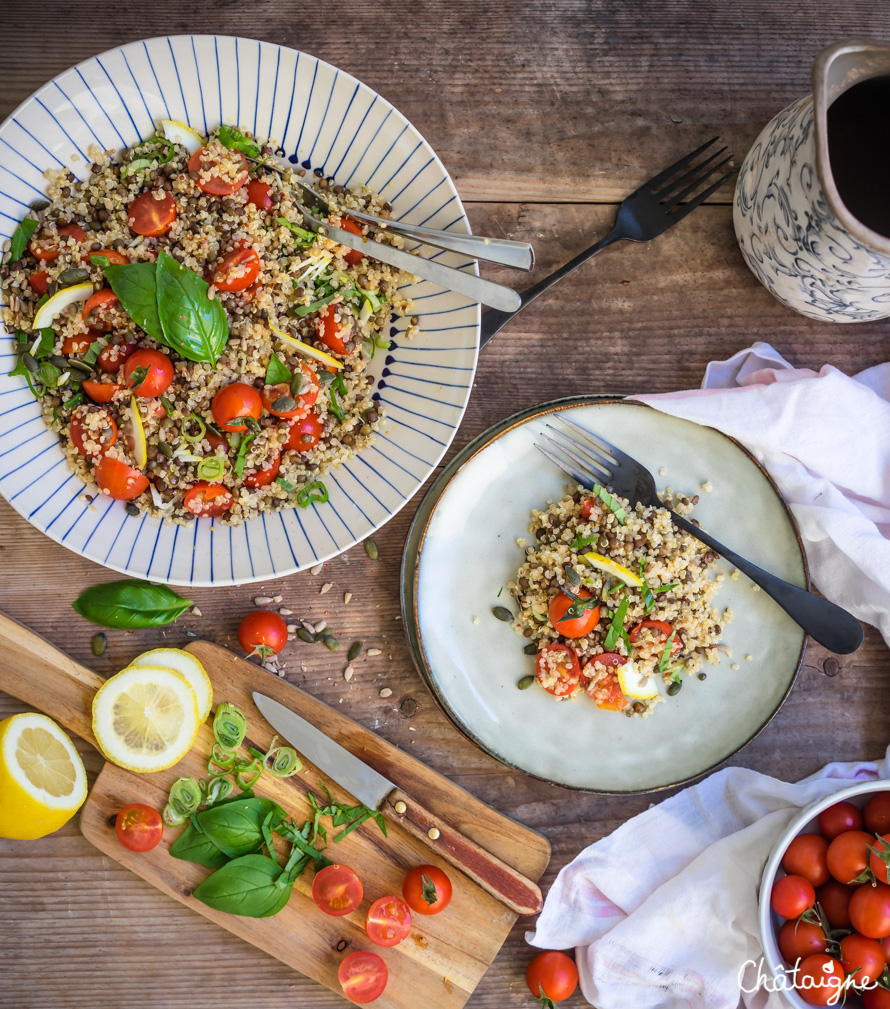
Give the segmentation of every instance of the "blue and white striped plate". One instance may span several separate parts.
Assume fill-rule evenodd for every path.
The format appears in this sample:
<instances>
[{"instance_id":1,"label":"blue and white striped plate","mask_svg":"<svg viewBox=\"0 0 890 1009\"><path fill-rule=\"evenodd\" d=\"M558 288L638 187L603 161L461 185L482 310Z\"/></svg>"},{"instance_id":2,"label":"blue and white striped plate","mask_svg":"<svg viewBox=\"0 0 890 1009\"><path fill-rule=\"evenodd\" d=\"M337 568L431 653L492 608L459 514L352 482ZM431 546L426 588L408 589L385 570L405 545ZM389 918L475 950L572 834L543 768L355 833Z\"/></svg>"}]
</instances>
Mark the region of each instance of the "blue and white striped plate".
<instances>
[{"instance_id":1,"label":"blue and white striped plate","mask_svg":"<svg viewBox=\"0 0 890 1009\"><path fill-rule=\"evenodd\" d=\"M386 418L374 446L325 477L331 500L325 505L269 513L236 528L201 519L186 527L164 525L153 518L128 516L122 502L85 499L86 486L68 471L65 458L23 379L7 377L14 360L11 335L0 328L0 493L32 524L69 549L125 574L181 585L239 584L289 574L341 553L378 529L418 491L449 445L462 418L472 385L478 352L479 306L424 281L412 288L422 335L409 343L404 339L405 319L394 320L391 351L378 354L371 366ZM88 148L121 149L150 134L160 119L180 120L205 133L223 121L278 139L292 162L321 171L342 185L368 184L392 203L394 218L468 234L470 228L459 197L446 169L414 127L385 100L351 76L305 53L263 42L222 36L173 36L137 42L103 53L59 75L24 102L0 127L0 241L8 239L32 202L45 196L44 169L66 167L82 178L89 170ZM448 252L430 256L477 273L476 264Z\"/></svg>"}]
</instances>

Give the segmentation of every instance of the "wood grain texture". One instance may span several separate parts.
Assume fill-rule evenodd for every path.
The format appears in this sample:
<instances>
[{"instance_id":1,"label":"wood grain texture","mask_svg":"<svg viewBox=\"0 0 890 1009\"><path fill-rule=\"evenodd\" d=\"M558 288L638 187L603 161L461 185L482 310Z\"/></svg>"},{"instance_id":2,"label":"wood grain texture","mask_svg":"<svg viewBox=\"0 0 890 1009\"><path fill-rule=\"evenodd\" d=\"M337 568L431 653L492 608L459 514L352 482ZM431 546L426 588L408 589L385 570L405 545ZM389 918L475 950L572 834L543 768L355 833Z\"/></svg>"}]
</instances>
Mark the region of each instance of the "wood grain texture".
<instances>
[{"instance_id":1,"label":"wood grain texture","mask_svg":"<svg viewBox=\"0 0 890 1009\"><path fill-rule=\"evenodd\" d=\"M198 0L158 0L142 7L105 0L44 0L39 19L23 0L7 0L0 40L0 115L5 115L37 87L77 61L124 42L166 33L209 31L266 39L304 49L359 77L396 105L424 134L455 178L476 232L527 239L535 245L539 265L531 278L485 266L485 275L524 287L586 247L610 225L616 201L664 165L719 131L739 158L772 115L808 90L811 59L825 44L853 33L890 37L890 7L877 0L634 0L505 0L497 5L459 0L424 0L413 4L342 0L337 19L323 6L272 0L214 5L212 25ZM254 595L280 593L297 615L327 620L345 646L356 638L383 653L357 660L353 680L344 682L342 656L294 640L284 652L286 678L349 715L493 806L545 833L554 848L543 886L587 844L606 834L662 796L598 797L566 792L505 769L468 742L441 716L411 665L398 610L398 562L413 504L376 535L381 560L371 563L360 547L329 563L319 576L304 574L254 587L194 591L203 616L188 616L166 631L110 632L107 653L97 660L89 652L93 628L72 614L69 603L81 587L118 577L47 540L0 500L0 607L106 676L145 648L188 642L188 632L237 648L235 632ZM888 359L889 324L829 326L799 317L775 302L744 266L735 244L728 207L705 207L652 245L613 247L536 303L500 333L482 355L469 408L450 454L510 412L564 394L654 392L697 386L708 361L727 357L758 338L771 341L794 365L818 368L827 363L852 373ZM223 999L274 1009L345 1006L340 998L180 906L92 847L73 824L37 844L0 841L0 899L5 939L0 945L0 1009L89 1009L130 1004L134 987L151 993L151 1009L217 1009ZM729 762L789 779L802 778L829 760L876 759L890 736L890 653L871 628L861 651L839 661L811 645L794 692L767 729ZM528 1004L524 973L530 954L519 923L468 1003L471 1009L497 1009ZM79 743L92 782L102 762L94 750ZM24 706L0 694L0 718ZM566 1009L587 1004L576 994ZM325 580L336 588L320 597Z\"/></svg>"}]
</instances>

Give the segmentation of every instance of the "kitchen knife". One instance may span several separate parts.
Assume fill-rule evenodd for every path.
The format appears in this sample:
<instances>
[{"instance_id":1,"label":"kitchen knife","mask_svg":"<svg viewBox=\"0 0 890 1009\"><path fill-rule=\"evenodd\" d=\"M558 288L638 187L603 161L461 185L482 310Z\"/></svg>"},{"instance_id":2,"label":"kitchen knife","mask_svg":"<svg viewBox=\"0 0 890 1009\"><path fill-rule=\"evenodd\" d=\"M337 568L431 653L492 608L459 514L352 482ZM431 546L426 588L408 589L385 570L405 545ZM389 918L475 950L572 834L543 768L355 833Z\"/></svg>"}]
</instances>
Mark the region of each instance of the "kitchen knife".
<instances>
[{"instance_id":1,"label":"kitchen knife","mask_svg":"<svg viewBox=\"0 0 890 1009\"><path fill-rule=\"evenodd\" d=\"M258 692L253 692L253 699L258 709L272 727L305 757L362 803L382 813L391 821L397 823L517 914L526 915L539 913L543 903L540 889L530 880L457 830L440 820L397 786L307 721L280 703Z\"/></svg>"}]
</instances>

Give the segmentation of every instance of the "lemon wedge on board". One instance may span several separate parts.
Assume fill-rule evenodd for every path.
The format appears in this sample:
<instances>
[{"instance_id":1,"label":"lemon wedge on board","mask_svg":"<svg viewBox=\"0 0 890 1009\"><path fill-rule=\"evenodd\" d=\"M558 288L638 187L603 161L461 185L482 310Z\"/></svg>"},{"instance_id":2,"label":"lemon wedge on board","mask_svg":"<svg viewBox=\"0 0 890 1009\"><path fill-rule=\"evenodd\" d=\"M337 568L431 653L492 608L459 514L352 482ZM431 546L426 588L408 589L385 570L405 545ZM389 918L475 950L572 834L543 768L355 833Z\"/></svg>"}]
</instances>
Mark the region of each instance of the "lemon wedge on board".
<instances>
[{"instance_id":1,"label":"lemon wedge on board","mask_svg":"<svg viewBox=\"0 0 890 1009\"><path fill-rule=\"evenodd\" d=\"M187 651L174 648L158 648L143 653L131 662L130 667L159 667L169 669L183 676L195 692L198 708L199 721L203 723L207 718L212 707L213 693L211 682L201 662Z\"/></svg>"},{"instance_id":2,"label":"lemon wedge on board","mask_svg":"<svg viewBox=\"0 0 890 1009\"><path fill-rule=\"evenodd\" d=\"M102 685L94 697L92 708L92 729L99 747L108 760L127 769L138 772L152 772L166 769L179 761L190 749L200 726L198 706L195 692L182 675L170 669L151 666L130 666L113 676Z\"/></svg>"},{"instance_id":3,"label":"lemon wedge on board","mask_svg":"<svg viewBox=\"0 0 890 1009\"><path fill-rule=\"evenodd\" d=\"M164 137L174 143L178 143L186 149L191 156L204 147L202 138L198 133L185 124L178 121L168 120L162 120L161 124Z\"/></svg>"},{"instance_id":4,"label":"lemon wedge on board","mask_svg":"<svg viewBox=\"0 0 890 1009\"><path fill-rule=\"evenodd\" d=\"M581 555L588 564L609 575L621 579L624 583L638 588L643 587L643 581L628 568L609 558L595 552L588 552Z\"/></svg>"},{"instance_id":5,"label":"lemon wedge on board","mask_svg":"<svg viewBox=\"0 0 890 1009\"><path fill-rule=\"evenodd\" d=\"M317 349L294 338L270 322L270 329L289 346L302 355L339 370L343 368L343 364L333 357Z\"/></svg>"},{"instance_id":6,"label":"lemon wedge on board","mask_svg":"<svg viewBox=\"0 0 890 1009\"><path fill-rule=\"evenodd\" d=\"M0 837L15 839L37 839L55 831L65 824L81 806L87 797L87 780L82 760L66 733L47 716L36 713L20 713L0 722Z\"/></svg>"}]
</instances>

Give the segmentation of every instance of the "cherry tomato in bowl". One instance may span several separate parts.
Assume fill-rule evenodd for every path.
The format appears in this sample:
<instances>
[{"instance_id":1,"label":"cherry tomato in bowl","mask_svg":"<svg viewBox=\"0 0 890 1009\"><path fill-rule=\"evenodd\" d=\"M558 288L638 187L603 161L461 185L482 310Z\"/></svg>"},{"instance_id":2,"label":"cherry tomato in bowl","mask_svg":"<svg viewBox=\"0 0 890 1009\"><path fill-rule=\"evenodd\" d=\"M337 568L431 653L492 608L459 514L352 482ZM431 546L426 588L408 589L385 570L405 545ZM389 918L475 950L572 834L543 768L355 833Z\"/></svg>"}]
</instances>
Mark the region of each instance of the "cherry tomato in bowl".
<instances>
[{"instance_id":1,"label":"cherry tomato in bowl","mask_svg":"<svg viewBox=\"0 0 890 1009\"><path fill-rule=\"evenodd\" d=\"M257 655L264 659L281 651L286 645L288 638L287 626L282 618L276 613L266 610L256 610L244 617L239 627L238 635L241 646L249 656Z\"/></svg>"},{"instance_id":2,"label":"cherry tomato in bowl","mask_svg":"<svg viewBox=\"0 0 890 1009\"><path fill-rule=\"evenodd\" d=\"M149 851L157 846L163 836L163 822L160 814L154 809L144 804L136 803L125 807L118 812L115 821L115 831L120 844L131 851L138 852Z\"/></svg>"},{"instance_id":3,"label":"cherry tomato in bowl","mask_svg":"<svg viewBox=\"0 0 890 1009\"><path fill-rule=\"evenodd\" d=\"M356 951L345 957L338 969L338 978L346 998L357 1004L366 1004L372 1002L382 994L388 982L388 969L385 962L378 954L368 951Z\"/></svg>"},{"instance_id":4,"label":"cherry tomato in bowl","mask_svg":"<svg viewBox=\"0 0 890 1009\"><path fill-rule=\"evenodd\" d=\"M830 879L826 856L829 843L821 835L810 833L803 833L794 838L786 850L781 863L786 873L803 876L815 887L820 887Z\"/></svg>"},{"instance_id":5,"label":"cherry tomato in bowl","mask_svg":"<svg viewBox=\"0 0 890 1009\"><path fill-rule=\"evenodd\" d=\"M566 617L567 612L576 601L564 592L559 592L552 600L549 607L549 618L551 626L562 636L572 638L584 637L591 633L599 622L601 609L598 605L584 610L579 617ZM582 599L591 599L591 592L580 586L574 594Z\"/></svg>"},{"instance_id":6,"label":"cherry tomato in bowl","mask_svg":"<svg viewBox=\"0 0 890 1009\"><path fill-rule=\"evenodd\" d=\"M29 247L31 252L38 259L45 262L54 261L61 253L61 247L54 237L41 237L32 238ZM62 237L71 238L78 243L83 243L86 239L86 234L82 227L76 224L71 224L58 227L57 234Z\"/></svg>"},{"instance_id":7,"label":"cherry tomato in bowl","mask_svg":"<svg viewBox=\"0 0 890 1009\"><path fill-rule=\"evenodd\" d=\"M296 420L290 425L289 436L284 448L300 452L306 452L315 447L321 439L324 429L323 423L315 412L310 411L306 416Z\"/></svg>"},{"instance_id":8,"label":"cherry tomato in bowl","mask_svg":"<svg viewBox=\"0 0 890 1009\"><path fill-rule=\"evenodd\" d=\"M103 494L118 500L132 500L144 492L148 487L148 480L145 475L122 460L104 455L95 467L94 476L99 487Z\"/></svg>"},{"instance_id":9,"label":"cherry tomato in bowl","mask_svg":"<svg viewBox=\"0 0 890 1009\"><path fill-rule=\"evenodd\" d=\"M319 340L330 350L337 354L346 355L351 352L344 339L344 335L348 335L347 330L336 317L337 313L343 311L340 306L326 305L318 314L316 318L316 327Z\"/></svg>"},{"instance_id":10,"label":"cherry tomato in bowl","mask_svg":"<svg viewBox=\"0 0 890 1009\"><path fill-rule=\"evenodd\" d=\"M362 228L355 222L347 218L342 218L340 225L341 229L357 236L363 236ZM344 254L343 258L350 265L355 265L363 259L364 255L360 250L348 249Z\"/></svg>"},{"instance_id":11,"label":"cherry tomato in bowl","mask_svg":"<svg viewBox=\"0 0 890 1009\"><path fill-rule=\"evenodd\" d=\"M858 807L847 801L841 801L830 806L819 813L818 818L819 831L824 838L830 842L841 833L852 831L861 831L863 826L863 816Z\"/></svg>"},{"instance_id":12,"label":"cherry tomato in bowl","mask_svg":"<svg viewBox=\"0 0 890 1009\"><path fill-rule=\"evenodd\" d=\"M112 323L108 316L109 311L120 303L117 295L109 288L105 288L91 295L86 301L82 310L82 318L87 325L93 328L108 332L112 329Z\"/></svg>"},{"instance_id":13,"label":"cherry tomato in bowl","mask_svg":"<svg viewBox=\"0 0 890 1009\"><path fill-rule=\"evenodd\" d=\"M248 202L258 208L257 209L269 211L273 209L274 203L271 197L272 189L271 185L263 181L254 179L249 181L247 185Z\"/></svg>"},{"instance_id":14,"label":"cherry tomato in bowl","mask_svg":"<svg viewBox=\"0 0 890 1009\"><path fill-rule=\"evenodd\" d=\"M840 1004L842 994L841 989L845 976L843 967L839 961L825 954L816 954L806 958L800 964L796 979L796 990L800 997L809 1004L819 1006Z\"/></svg>"},{"instance_id":15,"label":"cherry tomato in bowl","mask_svg":"<svg viewBox=\"0 0 890 1009\"><path fill-rule=\"evenodd\" d=\"M280 469L280 462L281 456L279 451L270 459L266 461L262 468L244 474L243 482L246 487L257 488L270 485L278 476Z\"/></svg>"},{"instance_id":16,"label":"cherry tomato in bowl","mask_svg":"<svg viewBox=\"0 0 890 1009\"><path fill-rule=\"evenodd\" d=\"M553 1002L560 1002L569 998L576 990L578 983L578 971L574 961L566 953L555 951L545 951L534 957L527 968L526 979L529 990L537 998L545 997Z\"/></svg>"},{"instance_id":17,"label":"cherry tomato in bowl","mask_svg":"<svg viewBox=\"0 0 890 1009\"><path fill-rule=\"evenodd\" d=\"M172 227L177 217L176 202L170 193L159 190L145 192L132 201L128 210L128 222L131 229L137 234L149 237L156 237L167 233Z\"/></svg>"},{"instance_id":18,"label":"cherry tomato in bowl","mask_svg":"<svg viewBox=\"0 0 890 1009\"><path fill-rule=\"evenodd\" d=\"M881 944L877 939L854 933L844 937L840 941L841 956L840 961L847 974L853 974L854 985L861 987L873 985L881 975L886 964Z\"/></svg>"},{"instance_id":19,"label":"cherry tomato in bowl","mask_svg":"<svg viewBox=\"0 0 890 1009\"><path fill-rule=\"evenodd\" d=\"M244 432L248 425L244 422L248 417L257 420L262 414L263 406L260 394L254 387L242 382L235 382L222 387L215 395L212 401L211 408L215 423L223 430L231 432Z\"/></svg>"},{"instance_id":20,"label":"cherry tomato in bowl","mask_svg":"<svg viewBox=\"0 0 890 1009\"><path fill-rule=\"evenodd\" d=\"M411 911L403 899L392 896L385 896L375 901L368 910L365 923L365 929L368 936L375 944L386 947L395 946L408 936L411 928Z\"/></svg>"},{"instance_id":21,"label":"cherry tomato in bowl","mask_svg":"<svg viewBox=\"0 0 890 1009\"><path fill-rule=\"evenodd\" d=\"M222 260L212 271L212 283L217 289L227 292L238 292L248 288L258 279L261 263L260 258L255 250L248 246L243 246L236 249Z\"/></svg>"},{"instance_id":22,"label":"cherry tomato in bowl","mask_svg":"<svg viewBox=\"0 0 890 1009\"><path fill-rule=\"evenodd\" d=\"M874 834L884 834L890 831L890 791L884 791L876 794L868 801L862 811L865 831Z\"/></svg>"},{"instance_id":23,"label":"cherry tomato in bowl","mask_svg":"<svg viewBox=\"0 0 890 1009\"><path fill-rule=\"evenodd\" d=\"M321 869L314 877L312 887L312 896L315 903L324 913L333 916L342 916L350 913L360 906L363 896L363 886L356 872L347 866L332 864Z\"/></svg>"},{"instance_id":24,"label":"cherry tomato in bowl","mask_svg":"<svg viewBox=\"0 0 890 1009\"><path fill-rule=\"evenodd\" d=\"M850 900L849 911L852 927L860 934L869 938L882 939L890 934L890 886L881 882L874 885L864 885L857 888Z\"/></svg>"},{"instance_id":25,"label":"cherry tomato in bowl","mask_svg":"<svg viewBox=\"0 0 890 1009\"><path fill-rule=\"evenodd\" d=\"M836 929L850 929L849 904L856 887L843 884L832 878L823 885L816 888L816 899L822 909L831 928Z\"/></svg>"},{"instance_id":26,"label":"cherry tomato in bowl","mask_svg":"<svg viewBox=\"0 0 890 1009\"><path fill-rule=\"evenodd\" d=\"M860 830L850 830L836 835L829 845L826 854L827 867L832 876L841 883L850 884L866 870L869 858L868 848L874 839L870 834Z\"/></svg>"},{"instance_id":27,"label":"cherry tomato in bowl","mask_svg":"<svg viewBox=\"0 0 890 1009\"><path fill-rule=\"evenodd\" d=\"M69 436L72 446L82 455L89 458L104 455L116 441L118 436L118 427L115 419L109 411L102 408L96 409L81 405L72 414L69 424ZM87 443L97 446L88 450Z\"/></svg>"},{"instance_id":28,"label":"cherry tomato in bowl","mask_svg":"<svg viewBox=\"0 0 890 1009\"><path fill-rule=\"evenodd\" d=\"M780 952L788 965L793 965L799 960L818 953L823 953L827 950L828 941L824 929L819 925L812 922L793 920L787 920L782 925L777 936L777 941Z\"/></svg>"},{"instance_id":29,"label":"cherry tomato in bowl","mask_svg":"<svg viewBox=\"0 0 890 1009\"><path fill-rule=\"evenodd\" d=\"M403 896L412 911L422 915L435 915L448 908L452 895L452 884L447 874L436 866L422 865L413 868L406 874L402 887Z\"/></svg>"},{"instance_id":30,"label":"cherry tomato in bowl","mask_svg":"<svg viewBox=\"0 0 890 1009\"><path fill-rule=\"evenodd\" d=\"M773 885L771 895L771 906L776 913L786 919L796 919L805 911L813 907L815 900L815 890L811 883L802 876L786 875L776 880Z\"/></svg>"},{"instance_id":31,"label":"cherry tomato in bowl","mask_svg":"<svg viewBox=\"0 0 890 1009\"><path fill-rule=\"evenodd\" d=\"M143 398L156 398L166 392L173 380L174 368L169 356L156 349L141 348L129 355L124 363L124 379L127 388L137 396Z\"/></svg>"},{"instance_id":32,"label":"cherry tomato in bowl","mask_svg":"<svg viewBox=\"0 0 890 1009\"><path fill-rule=\"evenodd\" d=\"M236 150L228 151L225 157L216 158L207 148L202 148L191 156L188 166L189 172L199 173L195 183L202 191L215 196L231 195L247 183L249 173L247 161L243 154Z\"/></svg>"},{"instance_id":33,"label":"cherry tomato in bowl","mask_svg":"<svg viewBox=\"0 0 890 1009\"><path fill-rule=\"evenodd\" d=\"M198 517L218 517L224 515L232 508L234 501L232 493L221 484L201 481L192 486L185 494L183 504L190 512Z\"/></svg>"}]
</instances>

